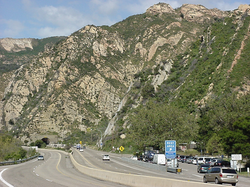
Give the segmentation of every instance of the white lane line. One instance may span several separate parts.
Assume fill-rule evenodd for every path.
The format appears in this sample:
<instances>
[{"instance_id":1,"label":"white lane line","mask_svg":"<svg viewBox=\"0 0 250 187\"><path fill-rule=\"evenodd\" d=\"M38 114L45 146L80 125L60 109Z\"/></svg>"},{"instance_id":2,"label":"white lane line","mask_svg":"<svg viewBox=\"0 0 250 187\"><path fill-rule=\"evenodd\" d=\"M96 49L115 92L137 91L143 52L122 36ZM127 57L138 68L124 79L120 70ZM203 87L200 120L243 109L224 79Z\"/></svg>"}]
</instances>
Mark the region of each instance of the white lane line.
<instances>
[{"instance_id":1,"label":"white lane line","mask_svg":"<svg viewBox=\"0 0 250 187\"><path fill-rule=\"evenodd\" d=\"M0 172L0 180L9 187L14 187L14 186L10 184L2 178L2 173L9 168L6 168Z\"/></svg>"},{"instance_id":2,"label":"white lane line","mask_svg":"<svg viewBox=\"0 0 250 187\"><path fill-rule=\"evenodd\" d=\"M192 174L193 175L200 178L202 178L204 177L200 175Z\"/></svg>"}]
</instances>

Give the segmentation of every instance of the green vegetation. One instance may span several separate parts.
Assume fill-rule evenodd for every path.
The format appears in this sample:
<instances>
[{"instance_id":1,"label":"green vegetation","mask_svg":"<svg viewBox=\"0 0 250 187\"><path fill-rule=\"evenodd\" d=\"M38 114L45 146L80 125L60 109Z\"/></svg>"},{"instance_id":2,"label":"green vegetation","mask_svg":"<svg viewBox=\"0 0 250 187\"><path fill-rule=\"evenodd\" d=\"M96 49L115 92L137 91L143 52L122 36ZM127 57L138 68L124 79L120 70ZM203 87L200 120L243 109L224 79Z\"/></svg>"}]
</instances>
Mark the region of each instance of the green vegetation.
<instances>
[{"instance_id":1,"label":"green vegetation","mask_svg":"<svg viewBox=\"0 0 250 187\"><path fill-rule=\"evenodd\" d=\"M21 131L32 119L27 118L28 114L36 115L35 109L40 110L55 102L64 91L70 94L72 100L78 104L77 112L84 114L85 119L81 121L73 119L72 121L61 113L63 104L56 105L60 112L51 113L51 118L56 121L61 117L64 122L71 124L70 131L62 142L70 145L81 142L93 145L100 139L100 133L103 133L109 122L105 112L100 112L98 102L93 102L99 95L94 95L95 99L91 100L86 98L78 83L82 81L84 75L92 76L98 72L111 86L112 90L116 91L119 96L124 94L127 89L124 82L134 75L134 84L127 96L127 102L122 109L118 112L113 134L104 138L104 150L109 151L114 147L125 147L124 153L142 152L147 147L153 147L160 150L164 150L164 141L174 139L179 144L195 141L198 147L188 153L195 154L202 151L215 155L238 153L242 153L244 157L250 157L250 99L249 90L250 68L249 63L250 37L246 38L250 22L250 16L243 16L239 19L233 16L221 19L212 19L214 23L206 21L201 24L185 20L184 15L171 14L153 15L146 13L132 16L112 26L102 26L101 31L96 28L96 33L90 32L75 32L72 36L74 48L66 47L64 52L65 58L61 56L60 49L55 46L48 55L54 59L60 56L61 60L53 61L46 77L46 84L40 86L40 91L28 97L28 102L24 105L20 119L12 120L8 122L17 131L13 131L13 136L18 137L23 135ZM46 92L51 80L57 82L58 77L66 82L59 88L52 90L44 103L40 103ZM47 42L36 40L37 46L33 51L21 52L14 54L5 54L11 59L14 55L37 54ZM95 40L99 43L105 40L105 56L94 54L92 45ZM160 71L166 71L168 78L162 84L157 87L151 83ZM172 37L178 41L174 46L170 43L156 44L157 39L164 38L171 41ZM147 61L149 51L154 43L157 48L151 60ZM19 66L6 66L2 65L2 72L13 70ZM114 50L116 42L120 43L119 47L123 48L122 52ZM80 123L86 125L87 131L85 132L79 130ZM45 146L43 142L37 141L31 144L41 147ZM180 40L173 37L180 33L184 33ZM60 65L65 65L66 71L60 72ZM185 43L190 41L195 41L186 48ZM112 73L118 73L119 78L115 79ZM113 41L114 37L120 37L120 41ZM170 26L172 22L178 22L178 24ZM98 125L93 122L101 119ZM19 80L25 76L20 73ZM6 101L12 95L6 95ZM237 63L233 64L237 55ZM119 80L124 76L123 83ZM122 140L121 135L127 136ZM168 66L173 68L167 70ZM92 89L93 93L98 91ZM40 66L37 59L37 66ZM182 21L178 21L182 16ZM130 67L130 71L126 70Z\"/></svg>"},{"instance_id":2,"label":"green vegetation","mask_svg":"<svg viewBox=\"0 0 250 187\"><path fill-rule=\"evenodd\" d=\"M196 150L198 153L202 150L209 154L218 155L225 154L230 156L233 153L240 153L245 157L250 157L249 145L250 138L249 127L250 121L250 95L238 95L237 91L246 91L242 84L248 84L249 80L250 70L248 63L248 55L250 48L250 39L244 40L244 48L241 52L241 56L228 77L226 72L230 69L236 53L241 47L242 41L249 26L249 17L247 17L239 32L235 35L237 26L232 18L227 18L224 20L219 20L214 24L209 26L204 32L204 36L209 35L209 39L205 38L198 40L191 45L189 50L176 56L175 60L168 78L159 88L156 93L153 89L149 77L153 74L150 69L139 72L135 75L135 86L144 99L142 105L135 109L131 110L121 110L118 119L121 119L126 113L130 113L129 122L132 126L124 132L127 136L126 140L113 140L113 144L117 145L117 142L128 150L138 150L142 151L145 147L150 146L160 150L164 147L164 140L171 139L177 140L177 143L188 143L192 140L196 142L198 147ZM210 88L212 92L204 104L198 103L207 96ZM118 120L116 124L125 123L121 120ZM110 140L106 145L111 146Z\"/></svg>"},{"instance_id":3,"label":"green vegetation","mask_svg":"<svg viewBox=\"0 0 250 187\"><path fill-rule=\"evenodd\" d=\"M0 162L3 161L13 161L29 157L35 155L36 151L32 150L31 151L27 151L22 148L21 149L22 142L19 140L10 135L2 133L0 133L0 146L1 144L0 151Z\"/></svg>"}]
</instances>

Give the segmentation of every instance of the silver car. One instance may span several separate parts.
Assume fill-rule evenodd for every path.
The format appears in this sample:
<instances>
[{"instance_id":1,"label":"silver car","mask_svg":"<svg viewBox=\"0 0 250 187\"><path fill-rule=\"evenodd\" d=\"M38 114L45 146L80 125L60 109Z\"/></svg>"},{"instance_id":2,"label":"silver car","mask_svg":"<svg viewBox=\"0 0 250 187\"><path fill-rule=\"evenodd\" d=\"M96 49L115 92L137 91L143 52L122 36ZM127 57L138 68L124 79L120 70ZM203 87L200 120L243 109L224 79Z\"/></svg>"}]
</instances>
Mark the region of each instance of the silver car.
<instances>
[{"instance_id":1,"label":"silver car","mask_svg":"<svg viewBox=\"0 0 250 187\"><path fill-rule=\"evenodd\" d=\"M209 168L208 172L204 175L203 180L204 183L211 182L215 182L217 184L228 183L233 185L231 186L236 186L236 184L238 181L238 176L237 172L233 169L229 167L212 167L210 168Z\"/></svg>"}]
</instances>

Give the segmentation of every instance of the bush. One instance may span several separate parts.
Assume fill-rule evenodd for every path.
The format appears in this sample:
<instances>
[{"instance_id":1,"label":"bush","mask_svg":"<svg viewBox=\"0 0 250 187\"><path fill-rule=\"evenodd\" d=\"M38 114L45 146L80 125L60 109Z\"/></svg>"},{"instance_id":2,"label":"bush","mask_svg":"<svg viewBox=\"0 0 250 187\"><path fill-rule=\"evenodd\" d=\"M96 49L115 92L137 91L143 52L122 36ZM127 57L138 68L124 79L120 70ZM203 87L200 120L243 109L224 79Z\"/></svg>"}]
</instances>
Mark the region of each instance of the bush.
<instances>
[{"instance_id":1,"label":"bush","mask_svg":"<svg viewBox=\"0 0 250 187\"><path fill-rule=\"evenodd\" d=\"M248 167L250 168L250 161L249 159L246 163L245 168L249 168Z\"/></svg>"}]
</instances>

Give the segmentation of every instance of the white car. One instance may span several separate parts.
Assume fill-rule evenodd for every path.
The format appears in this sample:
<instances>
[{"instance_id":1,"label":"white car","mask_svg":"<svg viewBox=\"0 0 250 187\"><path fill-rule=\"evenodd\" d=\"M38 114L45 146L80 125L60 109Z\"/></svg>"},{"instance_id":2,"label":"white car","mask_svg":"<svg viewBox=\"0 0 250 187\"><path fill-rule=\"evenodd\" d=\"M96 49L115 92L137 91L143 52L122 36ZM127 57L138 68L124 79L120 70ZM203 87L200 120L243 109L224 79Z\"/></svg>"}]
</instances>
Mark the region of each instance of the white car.
<instances>
[{"instance_id":1,"label":"white car","mask_svg":"<svg viewBox=\"0 0 250 187\"><path fill-rule=\"evenodd\" d=\"M79 151L82 152L83 152L83 148L80 148Z\"/></svg>"},{"instance_id":2,"label":"white car","mask_svg":"<svg viewBox=\"0 0 250 187\"><path fill-rule=\"evenodd\" d=\"M197 165L197 159L193 159L192 164Z\"/></svg>"},{"instance_id":3,"label":"white car","mask_svg":"<svg viewBox=\"0 0 250 187\"><path fill-rule=\"evenodd\" d=\"M109 155L103 155L102 160L105 161L110 161L110 159Z\"/></svg>"},{"instance_id":4,"label":"white car","mask_svg":"<svg viewBox=\"0 0 250 187\"><path fill-rule=\"evenodd\" d=\"M38 156L38 160L44 160L44 156L40 155Z\"/></svg>"},{"instance_id":5,"label":"white car","mask_svg":"<svg viewBox=\"0 0 250 187\"><path fill-rule=\"evenodd\" d=\"M138 160L137 156L131 156L130 158L133 160Z\"/></svg>"}]
</instances>

